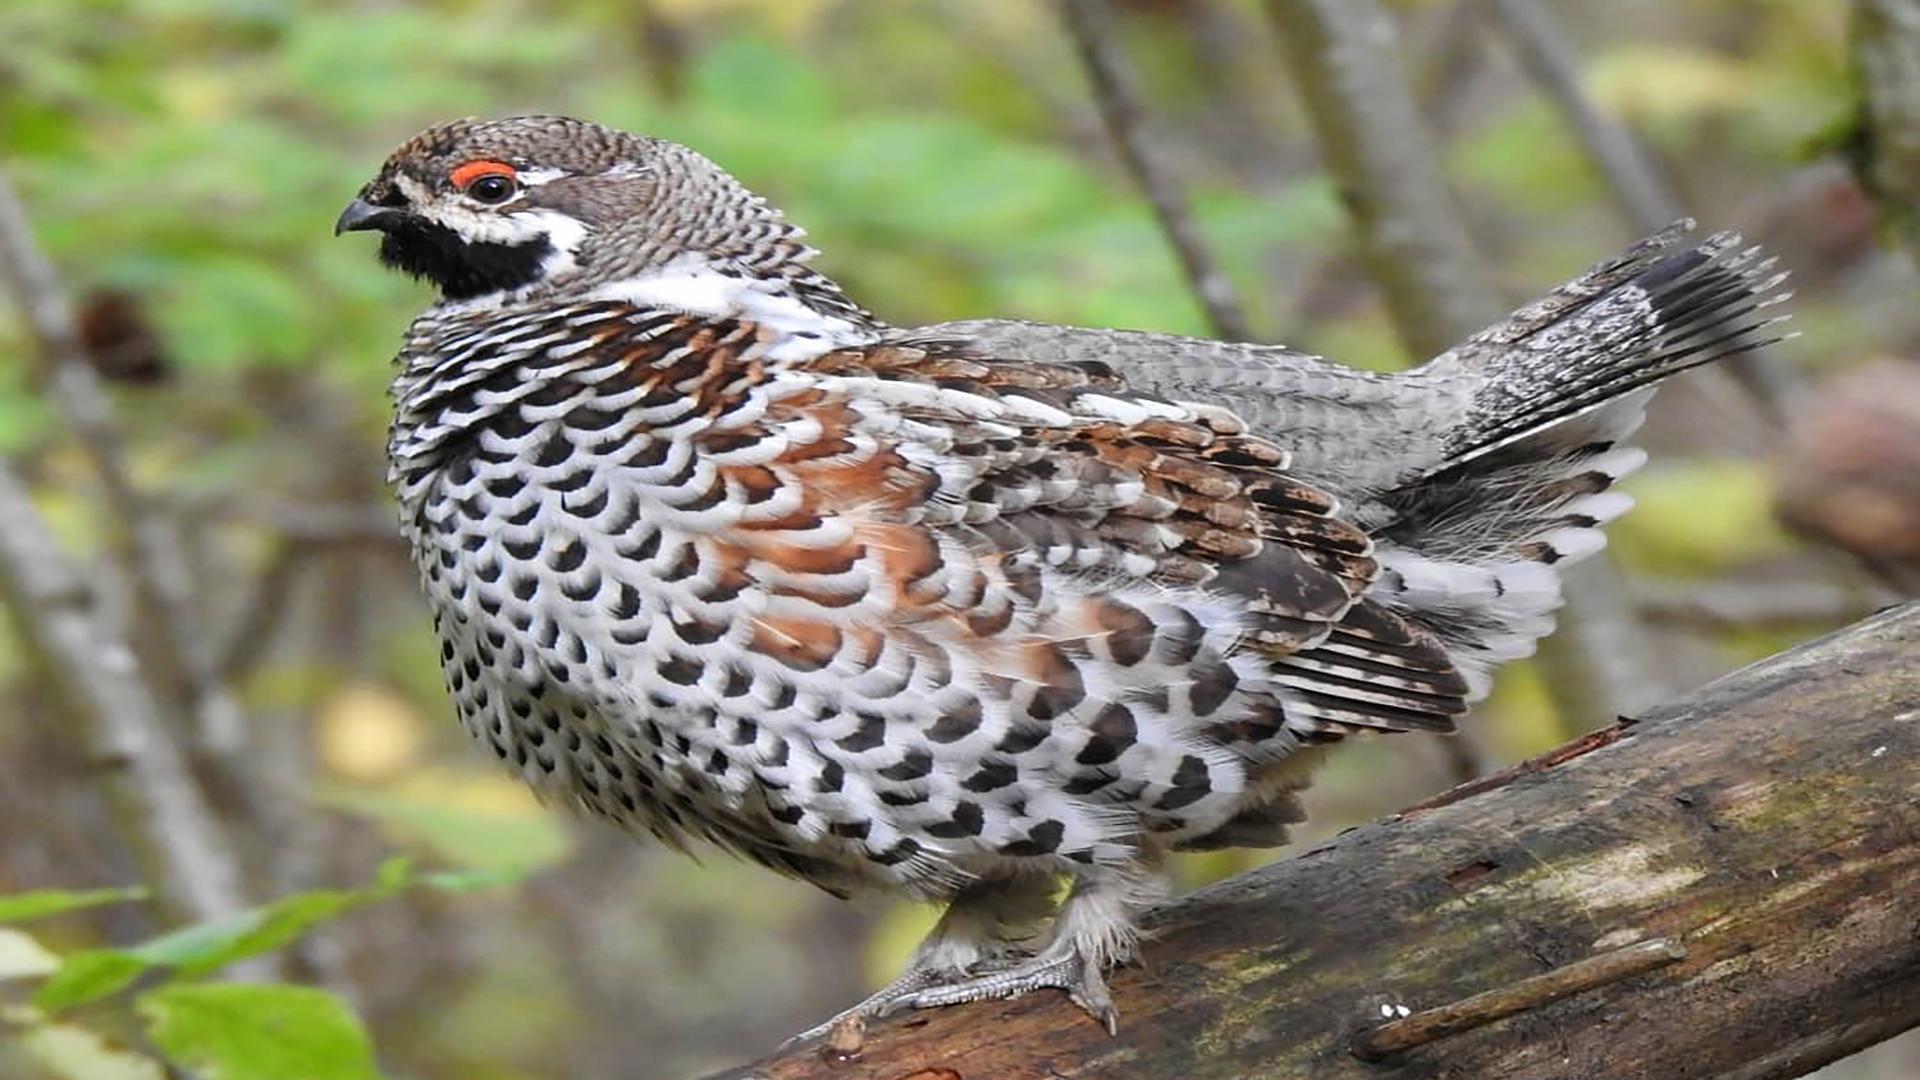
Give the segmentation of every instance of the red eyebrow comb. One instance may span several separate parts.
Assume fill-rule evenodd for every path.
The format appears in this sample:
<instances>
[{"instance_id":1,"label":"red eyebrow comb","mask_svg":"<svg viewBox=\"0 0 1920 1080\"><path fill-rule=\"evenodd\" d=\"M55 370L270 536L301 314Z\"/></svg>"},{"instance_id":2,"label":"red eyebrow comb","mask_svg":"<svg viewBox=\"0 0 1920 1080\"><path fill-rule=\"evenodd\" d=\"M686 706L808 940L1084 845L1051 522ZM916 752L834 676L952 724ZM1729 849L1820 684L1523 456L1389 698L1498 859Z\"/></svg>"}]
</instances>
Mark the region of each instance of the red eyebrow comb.
<instances>
[{"instance_id":1,"label":"red eyebrow comb","mask_svg":"<svg viewBox=\"0 0 1920 1080\"><path fill-rule=\"evenodd\" d=\"M509 164L495 160L481 159L462 164L453 169L450 174L450 179L456 187L463 190L482 176L499 174L514 178L517 174L517 170Z\"/></svg>"}]
</instances>

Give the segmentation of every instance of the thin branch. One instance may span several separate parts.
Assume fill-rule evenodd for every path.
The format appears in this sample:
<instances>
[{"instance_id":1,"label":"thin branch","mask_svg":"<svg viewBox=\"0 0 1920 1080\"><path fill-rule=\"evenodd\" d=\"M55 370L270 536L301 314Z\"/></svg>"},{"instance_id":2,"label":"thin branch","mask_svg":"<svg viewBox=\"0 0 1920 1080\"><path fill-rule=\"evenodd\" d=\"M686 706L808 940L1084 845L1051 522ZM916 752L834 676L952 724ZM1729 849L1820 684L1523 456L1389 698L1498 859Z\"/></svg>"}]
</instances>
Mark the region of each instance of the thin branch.
<instances>
[{"instance_id":1,"label":"thin branch","mask_svg":"<svg viewBox=\"0 0 1920 1080\"><path fill-rule=\"evenodd\" d=\"M1660 969L1688 958L1686 948L1671 940L1656 939L1608 951L1462 1000L1409 1015L1362 1033L1350 1045L1353 1055L1367 1062L1378 1062L1508 1017L1534 1011L1552 1003Z\"/></svg>"},{"instance_id":2,"label":"thin branch","mask_svg":"<svg viewBox=\"0 0 1920 1080\"><path fill-rule=\"evenodd\" d=\"M1686 215L1683 204L1650 155L1619 120L1603 111L1586 93L1580 83L1580 57L1553 14L1535 0L1490 0L1514 47L1517 58L1576 135L1597 168L1603 173L1624 217L1641 230L1649 232Z\"/></svg>"},{"instance_id":3,"label":"thin branch","mask_svg":"<svg viewBox=\"0 0 1920 1080\"><path fill-rule=\"evenodd\" d=\"M1664 624L1715 630L1731 628L1781 627L1838 622L1859 617L1875 606L1875 599L1838 585L1801 581L1756 581L1692 583L1664 582L1640 584L1635 590L1638 604L1649 620Z\"/></svg>"},{"instance_id":4,"label":"thin branch","mask_svg":"<svg viewBox=\"0 0 1920 1080\"><path fill-rule=\"evenodd\" d=\"M1104 0L1060 0L1064 20L1074 40L1115 151L1152 206L1194 292L1219 337L1240 342L1254 339L1229 279L1206 244L1177 183L1165 172L1147 145L1142 129L1143 110L1121 52L1113 40L1111 12Z\"/></svg>"},{"instance_id":5,"label":"thin branch","mask_svg":"<svg viewBox=\"0 0 1920 1080\"><path fill-rule=\"evenodd\" d=\"M396 522L395 510L389 505L340 501L299 503L275 502L240 507L237 513L239 518L259 522L285 541L311 547L359 547L404 550Z\"/></svg>"},{"instance_id":6,"label":"thin branch","mask_svg":"<svg viewBox=\"0 0 1920 1080\"><path fill-rule=\"evenodd\" d=\"M1607 113L1584 91L1579 76L1581 61L1576 48L1554 14L1536 0L1490 0L1524 68L1575 134L1596 168L1603 174L1625 220L1639 233L1649 233L1689 214L1650 152L1619 119ZM1775 356L1758 353L1736 358L1707 370L1737 383L1761 411L1776 421L1785 416L1788 400L1797 388L1793 370Z\"/></svg>"},{"instance_id":7,"label":"thin branch","mask_svg":"<svg viewBox=\"0 0 1920 1080\"><path fill-rule=\"evenodd\" d=\"M161 515L155 514L131 477L124 440L114 417L111 402L78 337L73 312L50 262L35 244L24 208L6 177L0 175L0 277L13 294L46 366L49 393L98 472L110 511L125 529L132 545L123 570L136 589L143 607L159 616L161 632L150 635L150 644L165 676L189 695L198 755L221 774L222 786L240 793L248 788L223 759L238 749L244 734L244 715L227 687L218 681L196 604L191 564L175 532Z\"/></svg>"},{"instance_id":8,"label":"thin branch","mask_svg":"<svg viewBox=\"0 0 1920 1080\"><path fill-rule=\"evenodd\" d=\"M141 860L169 903L186 916L203 920L231 915L245 907L233 845L204 799L157 707L157 700L132 651L100 615L97 600L66 561L20 479L0 461L0 583L25 640L34 645L74 707L95 757L106 767L107 785Z\"/></svg>"},{"instance_id":9,"label":"thin branch","mask_svg":"<svg viewBox=\"0 0 1920 1080\"><path fill-rule=\"evenodd\" d=\"M1375 0L1270 0L1268 4L1327 171L1338 184L1356 228L1362 260L1383 291L1397 331L1413 357L1432 357L1492 320L1500 307L1438 165L1437 155L1405 81L1394 20Z\"/></svg>"},{"instance_id":10,"label":"thin branch","mask_svg":"<svg viewBox=\"0 0 1920 1080\"><path fill-rule=\"evenodd\" d=\"M1422 114L1437 141L1442 141L1466 121L1473 96L1470 92L1483 67L1484 12L1481 0L1455 0L1451 7L1437 16L1440 21L1434 33L1429 56L1412 80Z\"/></svg>"},{"instance_id":11,"label":"thin branch","mask_svg":"<svg viewBox=\"0 0 1920 1080\"><path fill-rule=\"evenodd\" d=\"M1487 20L1479 0L1453 0L1453 7L1435 16L1439 23L1430 34L1429 56L1411 80L1428 128L1434 135L1434 142L1442 142L1467 121L1477 77L1485 66L1480 63L1487 51L1479 46L1485 36L1481 25Z\"/></svg>"},{"instance_id":12,"label":"thin branch","mask_svg":"<svg viewBox=\"0 0 1920 1080\"><path fill-rule=\"evenodd\" d=\"M238 682L253 671L265 656L278 635L291 608L288 599L302 567L301 556L307 552L304 546L296 543L283 543L272 553L259 573L230 635L220 652L219 671L222 679L230 683Z\"/></svg>"}]
</instances>

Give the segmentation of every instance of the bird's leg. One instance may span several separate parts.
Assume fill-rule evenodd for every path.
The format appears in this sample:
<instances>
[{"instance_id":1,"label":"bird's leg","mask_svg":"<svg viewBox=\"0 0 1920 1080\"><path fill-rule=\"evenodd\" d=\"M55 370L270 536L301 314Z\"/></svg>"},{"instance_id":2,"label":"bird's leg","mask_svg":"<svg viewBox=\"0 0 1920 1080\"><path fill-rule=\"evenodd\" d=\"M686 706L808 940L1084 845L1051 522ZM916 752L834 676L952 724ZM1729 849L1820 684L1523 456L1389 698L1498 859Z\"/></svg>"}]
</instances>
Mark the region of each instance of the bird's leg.
<instances>
[{"instance_id":1,"label":"bird's leg","mask_svg":"<svg viewBox=\"0 0 1920 1080\"><path fill-rule=\"evenodd\" d=\"M908 991L887 1002L878 1016L908 1008L927 1008L981 1000L1013 998L1039 989L1060 989L1110 1031L1117 1032L1117 1016L1104 977L1109 967L1132 959L1136 937L1132 916L1143 900L1140 879L1118 872L1100 872L1080 877L1059 912L1047 945L1036 955L968 977Z\"/></svg>"},{"instance_id":2,"label":"bird's leg","mask_svg":"<svg viewBox=\"0 0 1920 1080\"><path fill-rule=\"evenodd\" d=\"M1007 964L1018 948L1012 935L1019 927L1043 916L1049 908L1054 879L1043 874L974 882L955 895L935 927L918 946L904 973L867 999L787 1041L786 1046L824 1035L849 1016L880 1017L899 1010L909 998L930 988L966 981L979 971Z\"/></svg>"}]
</instances>

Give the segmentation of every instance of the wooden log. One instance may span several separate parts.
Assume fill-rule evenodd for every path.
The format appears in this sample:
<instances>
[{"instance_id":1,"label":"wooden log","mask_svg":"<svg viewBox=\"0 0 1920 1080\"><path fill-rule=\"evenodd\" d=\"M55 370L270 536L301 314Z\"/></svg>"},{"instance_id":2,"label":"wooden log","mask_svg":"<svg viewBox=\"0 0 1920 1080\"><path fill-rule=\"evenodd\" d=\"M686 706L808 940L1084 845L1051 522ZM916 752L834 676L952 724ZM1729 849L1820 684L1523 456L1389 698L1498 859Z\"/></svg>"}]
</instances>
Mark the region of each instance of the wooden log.
<instances>
[{"instance_id":1,"label":"wooden log","mask_svg":"<svg viewBox=\"0 0 1920 1080\"><path fill-rule=\"evenodd\" d=\"M713 1080L1033 1080L1063 1078L1398 1080L1451 1077L1491 1080L1766 1080L1798 1076L1920 1023L1920 604L1908 604L1735 673L1634 720L1625 720L1498 777L1488 778L1156 910L1142 965L1114 975L1120 1034L1113 1038L1055 993L896 1017L720 1074Z\"/></svg>"}]
</instances>

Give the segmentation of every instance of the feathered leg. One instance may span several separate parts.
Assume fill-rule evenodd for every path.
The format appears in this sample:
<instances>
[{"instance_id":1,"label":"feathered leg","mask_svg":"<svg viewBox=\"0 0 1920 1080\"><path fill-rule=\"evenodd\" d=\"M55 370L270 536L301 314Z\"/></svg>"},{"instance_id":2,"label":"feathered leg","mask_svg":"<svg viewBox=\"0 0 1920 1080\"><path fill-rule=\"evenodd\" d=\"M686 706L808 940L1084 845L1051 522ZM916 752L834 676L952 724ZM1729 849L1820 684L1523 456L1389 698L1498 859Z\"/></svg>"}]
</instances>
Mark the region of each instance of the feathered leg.
<instances>
[{"instance_id":1,"label":"feathered leg","mask_svg":"<svg viewBox=\"0 0 1920 1080\"><path fill-rule=\"evenodd\" d=\"M1142 874L1103 870L1080 876L1059 911L1047 944L1035 955L1004 966L988 962L982 974L912 990L889 1002L884 1012L1017 997L1040 989L1060 989L1112 1033L1117 1030L1117 1017L1104 976L1109 968L1132 959L1137 938L1133 918L1147 897Z\"/></svg>"}]
</instances>

